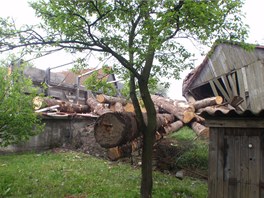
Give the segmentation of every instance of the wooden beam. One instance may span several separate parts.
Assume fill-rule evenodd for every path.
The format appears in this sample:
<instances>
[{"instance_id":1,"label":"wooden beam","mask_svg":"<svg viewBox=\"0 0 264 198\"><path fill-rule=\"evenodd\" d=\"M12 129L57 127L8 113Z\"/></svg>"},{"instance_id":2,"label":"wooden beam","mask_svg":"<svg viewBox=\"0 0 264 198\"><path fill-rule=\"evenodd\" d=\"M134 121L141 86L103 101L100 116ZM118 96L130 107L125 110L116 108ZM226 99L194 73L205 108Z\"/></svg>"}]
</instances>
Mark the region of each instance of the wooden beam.
<instances>
[{"instance_id":1,"label":"wooden beam","mask_svg":"<svg viewBox=\"0 0 264 198\"><path fill-rule=\"evenodd\" d=\"M217 91L216 87L213 81L211 80L210 79L209 83L214 94L214 96L218 96L219 95Z\"/></svg>"},{"instance_id":2,"label":"wooden beam","mask_svg":"<svg viewBox=\"0 0 264 198\"><path fill-rule=\"evenodd\" d=\"M264 128L264 122L263 118L255 119L251 117L250 118L236 119L231 119L233 118L227 119L216 118L213 120L206 119L205 124L205 125L209 127L214 127L221 128L223 127L228 128Z\"/></svg>"},{"instance_id":3,"label":"wooden beam","mask_svg":"<svg viewBox=\"0 0 264 198\"><path fill-rule=\"evenodd\" d=\"M238 92L237 89L236 84L233 79L231 74L227 76L229 82L233 93L233 96L238 96Z\"/></svg>"},{"instance_id":4,"label":"wooden beam","mask_svg":"<svg viewBox=\"0 0 264 198\"><path fill-rule=\"evenodd\" d=\"M225 75L224 74L221 78L223 82L223 84L224 84L227 91L227 93L230 99L231 98L233 97L233 93L229 84L228 79L227 81L227 76Z\"/></svg>"},{"instance_id":5,"label":"wooden beam","mask_svg":"<svg viewBox=\"0 0 264 198\"><path fill-rule=\"evenodd\" d=\"M213 80L215 84L220 91L223 95L225 99L229 102L230 100L230 98L227 93L222 86L218 80L219 79L215 79Z\"/></svg>"}]
</instances>

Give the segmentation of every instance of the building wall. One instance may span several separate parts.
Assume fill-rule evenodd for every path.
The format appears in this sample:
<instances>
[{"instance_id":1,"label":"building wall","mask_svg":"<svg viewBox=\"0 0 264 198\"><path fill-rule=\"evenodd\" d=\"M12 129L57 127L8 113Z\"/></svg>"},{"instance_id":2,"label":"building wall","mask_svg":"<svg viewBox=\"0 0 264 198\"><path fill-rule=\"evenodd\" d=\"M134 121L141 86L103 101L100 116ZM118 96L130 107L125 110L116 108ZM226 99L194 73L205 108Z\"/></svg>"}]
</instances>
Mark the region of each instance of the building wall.
<instances>
[{"instance_id":1,"label":"building wall","mask_svg":"<svg viewBox=\"0 0 264 198\"><path fill-rule=\"evenodd\" d=\"M59 118L43 118L43 121L45 124L44 132L36 136L31 137L27 142L16 145L11 145L7 147L1 148L0 146L0 153L20 152L29 151L38 151L45 150L53 148L60 147L66 144L70 144L74 136L81 130L87 126L95 122L95 118L66 118L68 119L63 118L57 119Z\"/></svg>"}]
</instances>

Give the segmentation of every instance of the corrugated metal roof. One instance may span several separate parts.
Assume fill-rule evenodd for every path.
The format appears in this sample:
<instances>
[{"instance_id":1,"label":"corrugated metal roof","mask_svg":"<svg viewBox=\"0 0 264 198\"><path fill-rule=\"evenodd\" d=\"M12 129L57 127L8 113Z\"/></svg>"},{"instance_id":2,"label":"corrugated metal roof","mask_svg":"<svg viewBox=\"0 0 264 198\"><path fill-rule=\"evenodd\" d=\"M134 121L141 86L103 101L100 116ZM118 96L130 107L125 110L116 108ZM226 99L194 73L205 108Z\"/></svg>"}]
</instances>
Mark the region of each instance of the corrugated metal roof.
<instances>
[{"instance_id":1,"label":"corrugated metal roof","mask_svg":"<svg viewBox=\"0 0 264 198\"><path fill-rule=\"evenodd\" d=\"M217 109L216 107L215 111L210 111L210 112L205 109L205 110L201 112L200 116L205 117L203 118L224 117L241 117L239 118L246 117L259 117L264 118L264 110L262 110L256 113L257 112L252 112L251 110L239 111L232 109L231 109L228 111L221 111L221 109Z\"/></svg>"}]
</instances>

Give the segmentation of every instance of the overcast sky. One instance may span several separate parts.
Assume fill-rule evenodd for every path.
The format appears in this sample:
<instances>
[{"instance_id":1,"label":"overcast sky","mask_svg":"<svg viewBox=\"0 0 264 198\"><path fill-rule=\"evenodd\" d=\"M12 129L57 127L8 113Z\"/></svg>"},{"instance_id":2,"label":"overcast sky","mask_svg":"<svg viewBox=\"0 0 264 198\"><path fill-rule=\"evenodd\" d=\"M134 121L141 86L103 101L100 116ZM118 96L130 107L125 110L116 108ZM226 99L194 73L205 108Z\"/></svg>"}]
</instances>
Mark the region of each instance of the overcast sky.
<instances>
[{"instance_id":1,"label":"overcast sky","mask_svg":"<svg viewBox=\"0 0 264 198\"><path fill-rule=\"evenodd\" d=\"M248 42L251 43L256 43L264 45L264 34L261 16L263 11L264 5L264 0L246 0L245 4L243 9L246 14L246 19L245 23L247 23L250 27L249 37ZM39 22L34 16L34 11L28 5L28 0L0 0L1 4L0 9L0 17L12 16L19 25L24 24L33 24ZM44 61L40 60L34 62L34 65L41 68L52 67L73 61L73 57L67 55L66 57L64 53L57 53L57 54L49 57L49 61ZM173 99L182 99L181 92L182 80L175 80L171 79L171 87L169 91L169 97ZM195 63L197 67L202 61L203 57L199 57ZM183 78L187 75L189 71L187 71L182 73L181 77Z\"/></svg>"}]
</instances>

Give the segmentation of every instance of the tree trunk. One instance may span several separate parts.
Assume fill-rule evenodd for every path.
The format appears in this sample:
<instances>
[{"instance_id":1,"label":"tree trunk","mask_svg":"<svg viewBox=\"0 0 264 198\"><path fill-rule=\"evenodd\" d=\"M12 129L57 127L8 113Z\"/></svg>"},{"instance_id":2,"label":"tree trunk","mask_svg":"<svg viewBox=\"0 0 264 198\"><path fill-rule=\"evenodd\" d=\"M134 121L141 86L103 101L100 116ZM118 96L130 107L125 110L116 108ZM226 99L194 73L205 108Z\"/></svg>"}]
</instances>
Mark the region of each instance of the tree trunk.
<instances>
[{"instance_id":1,"label":"tree trunk","mask_svg":"<svg viewBox=\"0 0 264 198\"><path fill-rule=\"evenodd\" d=\"M60 111L62 112L77 113L85 113L90 111L90 109L88 105L75 104L68 102L64 102L64 101L60 103Z\"/></svg>"},{"instance_id":2,"label":"tree trunk","mask_svg":"<svg viewBox=\"0 0 264 198\"><path fill-rule=\"evenodd\" d=\"M184 125L182 121L178 120L177 121L167 125L161 128L159 131L162 135L165 134L163 135L167 135L173 132L177 131L183 127Z\"/></svg>"},{"instance_id":3,"label":"tree trunk","mask_svg":"<svg viewBox=\"0 0 264 198\"><path fill-rule=\"evenodd\" d=\"M75 113L85 113L90 111L90 110L89 106L85 105L78 104L74 104L69 102L64 101L51 98L35 97L33 100L33 102L35 110L39 110L46 107L50 107L52 106L59 105L58 109L62 112Z\"/></svg>"},{"instance_id":4,"label":"tree trunk","mask_svg":"<svg viewBox=\"0 0 264 198\"><path fill-rule=\"evenodd\" d=\"M121 113L113 112L109 112L111 113L106 113L100 116L97 120L94 127L94 133L96 141L103 147L105 148L109 148L124 144L132 140L140 135L140 132L138 128L137 121L134 113L127 112Z\"/></svg>"},{"instance_id":5,"label":"tree trunk","mask_svg":"<svg viewBox=\"0 0 264 198\"><path fill-rule=\"evenodd\" d=\"M38 97L34 97L33 100L34 109L37 110L47 107L58 105L62 102L61 101L56 99L50 98L41 97L37 96Z\"/></svg>"},{"instance_id":6,"label":"tree trunk","mask_svg":"<svg viewBox=\"0 0 264 198\"><path fill-rule=\"evenodd\" d=\"M96 101L93 97L89 97L91 98L88 98L86 102L87 102L88 106L91 108L92 112L99 115L103 115L104 113L111 112L111 111L108 107L107 109L107 105L105 104L100 103Z\"/></svg>"},{"instance_id":7,"label":"tree trunk","mask_svg":"<svg viewBox=\"0 0 264 198\"><path fill-rule=\"evenodd\" d=\"M217 97L212 97L203 99L198 101L195 101L193 104L194 108L197 110L201 108L203 108L209 106L217 105L222 104L223 100L224 99L220 96L215 96Z\"/></svg>"},{"instance_id":8,"label":"tree trunk","mask_svg":"<svg viewBox=\"0 0 264 198\"><path fill-rule=\"evenodd\" d=\"M183 101L174 101L174 104L171 103L171 101L167 100L164 98L159 96L153 95L152 98L153 102L160 107L170 113L174 115L180 120L185 123L187 123L191 121L195 116L194 111L194 107L191 105L190 105Z\"/></svg>"},{"instance_id":9,"label":"tree trunk","mask_svg":"<svg viewBox=\"0 0 264 198\"><path fill-rule=\"evenodd\" d=\"M114 104L115 111L118 112L124 112L124 108L122 104L123 103L117 102Z\"/></svg>"},{"instance_id":10,"label":"tree trunk","mask_svg":"<svg viewBox=\"0 0 264 198\"><path fill-rule=\"evenodd\" d=\"M204 126L204 125L201 124L197 122L194 121L190 123L191 127L196 134L198 135L196 136L200 136L204 138L208 138L209 136L209 128Z\"/></svg>"},{"instance_id":11,"label":"tree trunk","mask_svg":"<svg viewBox=\"0 0 264 198\"><path fill-rule=\"evenodd\" d=\"M128 143L121 146L119 146L112 148L109 149L107 155L110 160L114 161L119 159L123 157L131 157L133 152L141 148L143 143L142 138L143 137L139 137L133 140L134 141L128 142Z\"/></svg>"},{"instance_id":12,"label":"tree trunk","mask_svg":"<svg viewBox=\"0 0 264 198\"><path fill-rule=\"evenodd\" d=\"M95 137L96 141L104 148L109 148L121 145L131 141L137 137L142 135L134 113L128 112L124 112L120 113L116 112L109 112L111 113L106 113L102 115L98 118L94 127ZM166 125L174 121L175 117L170 114L157 114L157 126L157 131L161 127ZM147 115L143 114L146 125L148 121L147 119Z\"/></svg>"},{"instance_id":13,"label":"tree trunk","mask_svg":"<svg viewBox=\"0 0 264 198\"><path fill-rule=\"evenodd\" d=\"M115 104L117 102L122 103L120 104L125 105L127 102L127 100L123 98L117 97L109 96L102 94L98 95L97 94L96 98L98 102L103 103Z\"/></svg>"}]
</instances>

